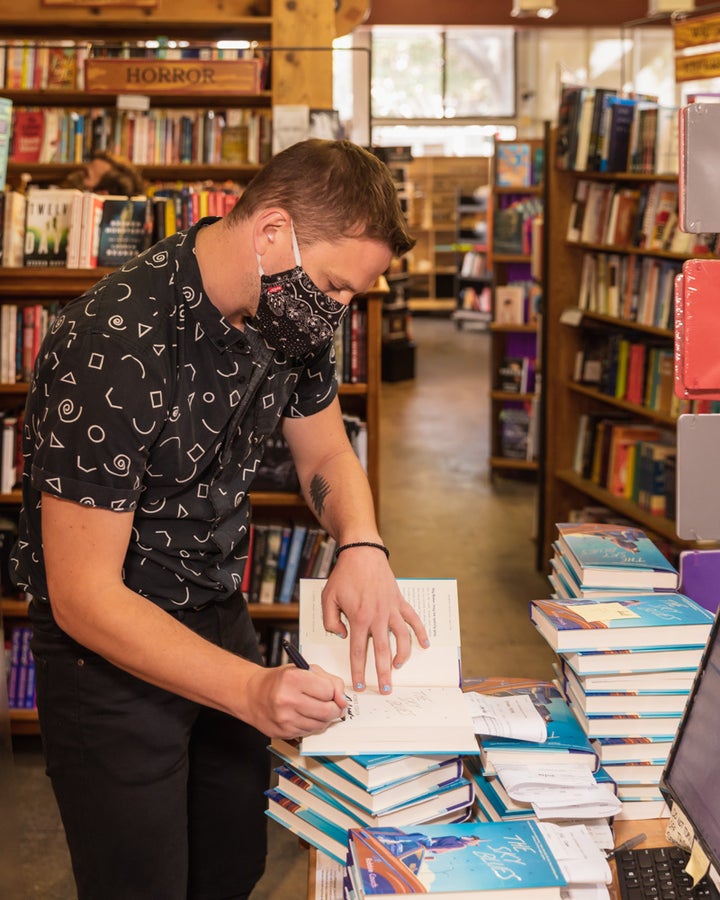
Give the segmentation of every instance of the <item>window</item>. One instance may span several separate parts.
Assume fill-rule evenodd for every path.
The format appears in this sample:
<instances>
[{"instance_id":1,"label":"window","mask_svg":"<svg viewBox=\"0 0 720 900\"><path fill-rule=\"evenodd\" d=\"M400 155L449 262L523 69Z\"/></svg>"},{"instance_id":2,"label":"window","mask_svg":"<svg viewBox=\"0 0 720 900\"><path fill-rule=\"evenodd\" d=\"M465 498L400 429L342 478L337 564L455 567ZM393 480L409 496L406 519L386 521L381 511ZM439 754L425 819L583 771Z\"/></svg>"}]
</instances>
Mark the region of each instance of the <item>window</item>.
<instances>
[{"instance_id":1,"label":"window","mask_svg":"<svg viewBox=\"0 0 720 900\"><path fill-rule=\"evenodd\" d=\"M515 54L513 29L473 27L444 29L437 27L408 28L387 26L372 28L372 120L399 120L498 119L514 117L515 112Z\"/></svg>"}]
</instances>

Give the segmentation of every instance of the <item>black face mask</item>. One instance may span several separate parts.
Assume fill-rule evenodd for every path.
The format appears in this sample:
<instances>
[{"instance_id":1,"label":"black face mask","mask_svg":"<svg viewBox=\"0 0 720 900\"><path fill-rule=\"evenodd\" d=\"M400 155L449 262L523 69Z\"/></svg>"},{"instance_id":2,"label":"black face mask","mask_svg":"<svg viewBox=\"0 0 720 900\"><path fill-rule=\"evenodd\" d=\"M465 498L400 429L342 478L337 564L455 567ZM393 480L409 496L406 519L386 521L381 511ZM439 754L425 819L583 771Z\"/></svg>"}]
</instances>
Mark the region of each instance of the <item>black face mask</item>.
<instances>
[{"instance_id":1,"label":"black face mask","mask_svg":"<svg viewBox=\"0 0 720 900\"><path fill-rule=\"evenodd\" d=\"M302 360L316 355L329 345L347 310L347 306L331 298L318 288L303 269L294 229L291 223L291 230L296 266L292 269L269 276L264 273L258 256L258 267L261 278L261 291L257 313L247 321L247 325L259 332L272 350L283 352L286 357Z\"/></svg>"}]
</instances>

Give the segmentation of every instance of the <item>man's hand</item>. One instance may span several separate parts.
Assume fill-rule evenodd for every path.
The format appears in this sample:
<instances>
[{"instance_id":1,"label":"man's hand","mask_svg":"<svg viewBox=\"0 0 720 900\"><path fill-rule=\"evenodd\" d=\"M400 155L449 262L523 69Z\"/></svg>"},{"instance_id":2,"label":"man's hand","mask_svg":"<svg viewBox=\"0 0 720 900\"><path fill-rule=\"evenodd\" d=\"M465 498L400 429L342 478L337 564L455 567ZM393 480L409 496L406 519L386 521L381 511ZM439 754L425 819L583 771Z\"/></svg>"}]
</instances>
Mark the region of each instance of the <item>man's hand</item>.
<instances>
[{"instance_id":1,"label":"man's hand","mask_svg":"<svg viewBox=\"0 0 720 900\"><path fill-rule=\"evenodd\" d=\"M292 665L266 668L259 667L246 683L242 718L270 738L292 739L323 731L330 723L340 718L347 705L344 695L342 679L326 672L321 667L313 666L308 670L300 669Z\"/></svg>"},{"instance_id":2,"label":"man's hand","mask_svg":"<svg viewBox=\"0 0 720 900\"><path fill-rule=\"evenodd\" d=\"M350 662L352 681L355 690L364 690L368 645L368 639L372 637L379 691L389 693L392 688L392 667L399 668L410 656L412 643L410 629L414 632L420 645L424 647L429 645L428 635L420 618L412 606L403 598L391 569L384 555L374 547L355 547L340 554L322 594L323 620L326 630L343 637L348 635L340 614L344 612L350 627ZM393 657L390 637L391 632L395 637L396 651Z\"/></svg>"}]
</instances>

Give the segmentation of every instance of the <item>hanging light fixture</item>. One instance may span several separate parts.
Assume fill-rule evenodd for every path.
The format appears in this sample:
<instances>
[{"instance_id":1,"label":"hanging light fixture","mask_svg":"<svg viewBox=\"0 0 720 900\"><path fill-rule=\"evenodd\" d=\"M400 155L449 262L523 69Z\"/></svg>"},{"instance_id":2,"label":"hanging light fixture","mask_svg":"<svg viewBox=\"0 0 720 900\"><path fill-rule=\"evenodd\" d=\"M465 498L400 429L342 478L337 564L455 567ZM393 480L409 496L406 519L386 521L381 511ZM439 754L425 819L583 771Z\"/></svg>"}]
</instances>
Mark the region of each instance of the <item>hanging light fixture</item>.
<instances>
[{"instance_id":1,"label":"hanging light fixture","mask_svg":"<svg viewBox=\"0 0 720 900\"><path fill-rule=\"evenodd\" d=\"M648 17L662 14L666 14L681 11L693 11L695 8L695 0L648 0Z\"/></svg>"},{"instance_id":2,"label":"hanging light fixture","mask_svg":"<svg viewBox=\"0 0 720 900\"><path fill-rule=\"evenodd\" d=\"M553 0L513 0L512 16L518 18L540 18L547 19L552 17L557 11L557 7Z\"/></svg>"}]
</instances>

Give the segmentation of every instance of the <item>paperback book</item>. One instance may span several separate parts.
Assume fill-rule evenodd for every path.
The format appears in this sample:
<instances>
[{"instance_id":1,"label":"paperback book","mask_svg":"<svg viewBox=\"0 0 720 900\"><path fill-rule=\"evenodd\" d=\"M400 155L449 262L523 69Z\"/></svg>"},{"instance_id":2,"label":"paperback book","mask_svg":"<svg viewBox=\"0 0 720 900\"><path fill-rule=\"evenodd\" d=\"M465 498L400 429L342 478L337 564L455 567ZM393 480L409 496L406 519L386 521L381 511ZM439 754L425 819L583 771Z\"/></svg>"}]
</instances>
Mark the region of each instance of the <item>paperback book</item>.
<instances>
[{"instance_id":1,"label":"paperback book","mask_svg":"<svg viewBox=\"0 0 720 900\"><path fill-rule=\"evenodd\" d=\"M296 744L273 738L270 747L271 751L284 763L302 776L339 796L343 803L354 804L367 814L380 815L398 807L425 799L452 784L462 775L462 763L456 759L431 770L402 781L384 786L374 791L370 791L359 785L334 765L332 759L323 757L311 757L299 754Z\"/></svg>"},{"instance_id":2,"label":"paperback book","mask_svg":"<svg viewBox=\"0 0 720 900\"><path fill-rule=\"evenodd\" d=\"M347 643L326 631L323 623L321 597L325 581L321 579L303 579L300 586L299 631L300 651L307 660L343 678L349 703L343 717L332 723L321 733L303 737L301 744L302 755L347 756L382 753L418 754L475 754L479 752L471 715L460 689L460 634L457 583L452 579L400 579L397 583L403 596L416 610L428 629L429 648L420 647L415 637L411 658L393 674L392 693L383 694L371 682L364 691L357 691L352 684ZM369 661L367 677L371 678Z\"/></svg>"},{"instance_id":3,"label":"paperback book","mask_svg":"<svg viewBox=\"0 0 720 900\"><path fill-rule=\"evenodd\" d=\"M530 821L514 822L470 823L440 826L429 825L405 831L400 829L357 829L350 832L348 851L348 872L358 898L372 897L381 900L401 894L425 894L447 898L465 895L483 897L489 900L511 896L533 900L560 900L561 890L567 883L538 825Z\"/></svg>"},{"instance_id":4,"label":"paperback book","mask_svg":"<svg viewBox=\"0 0 720 900\"><path fill-rule=\"evenodd\" d=\"M136 197L109 197L104 201L99 224L97 266L102 267L118 267L137 255L150 246L152 235L152 202L147 196Z\"/></svg>"},{"instance_id":5,"label":"paperback book","mask_svg":"<svg viewBox=\"0 0 720 900\"><path fill-rule=\"evenodd\" d=\"M652 590L660 587L674 592L678 586L678 572L642 530L631 526L606 523L562 523L557 525L561 550L568 564L574 571L583 586L642 588Z\"/></svg>"},{"instance_id":6,"label":"paperback book","mask_svg":"<svg viewBox=\"0 0 720 900\"><path fill-rule=\"evenodd\" d=\"M344 803L336 794L307 779L289 766L280 766L275 771L278 777L276 788L277 791L345 829L361 826L393 826L404 827L443 818L449 818L456 821L466 817L474 798L473 786L467 778L460 778L427 797L393 809L378 815L370 814L351 804Z\"/></svg>"},{"instance_id":7,"label":"paperback book","mask_svg":"<svg viewBox=\"0 0 720 900\"><path fill-rule=\"evenodd\" d=\"M578 765L583 765L593 772L598 769L598 758L586 735L582 730L558 687L551 682L514 678L479 678L465 683L464 689L499 696L515 696L528 695L545 722L546 730L546 740L541 742L526 741L494 735L479 734L480 756L483 771L486 775L495 773L497 765L504 763L529 764L559 764L571 762Z\"/></svg>"},{"instance_id":8,"label":"paperback book","mask_svg":"<svg viewBox=\"0 0 720 900\"><path fill-rule=\"evenodd\" d=\"M644 595L620 596L604 601L590 599L569 601L537 600L530 602L530 617L533 624L554 650L559 653L587 650L609 650L690 646L705 646L713 620L713 615L683 594Z\"/></svg>"},{"instance_id":9,"label":"paperback book","mask_svg":"<svg viewBox=\"0 0 720 900\"><path fill-rule=\"evenodd\" d=\"M72 198L80 192L73 189L47 188L37 188L28 190L27 197L23 265L27 267L64 267L67 262L67 252L71 215Z\"/></svg>"},{"instance_id":10,"label":"paperback book","mask_svg":"<svg viewBox=\"0 0 720 900\"><path fill-rule=\"evenodd\" d=\"M563 652L563 660L579 675L621 675L625 673L649 673L675 671L695 672L700 662L704 649L704 644L694 646L677 646L655 649L596 650Z\"/></svg>"}]
</instances>

